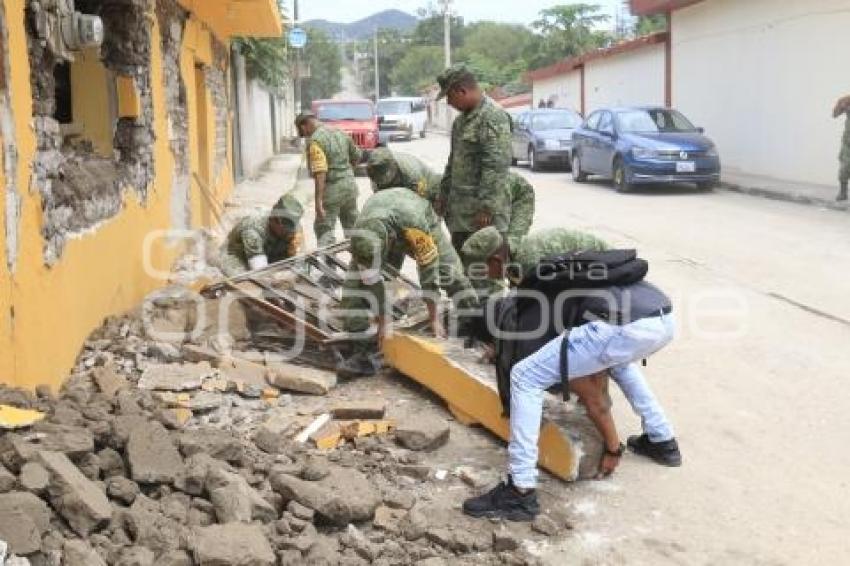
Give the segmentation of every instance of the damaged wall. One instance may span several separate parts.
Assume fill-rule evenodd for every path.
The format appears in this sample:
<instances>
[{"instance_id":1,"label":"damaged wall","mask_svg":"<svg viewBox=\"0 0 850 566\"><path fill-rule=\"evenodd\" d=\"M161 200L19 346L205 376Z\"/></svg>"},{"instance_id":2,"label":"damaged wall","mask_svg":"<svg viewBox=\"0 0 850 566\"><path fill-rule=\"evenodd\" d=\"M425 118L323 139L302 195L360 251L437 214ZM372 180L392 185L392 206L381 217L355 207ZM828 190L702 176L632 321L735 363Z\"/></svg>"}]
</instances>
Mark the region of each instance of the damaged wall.
<instances>
[{"instance_id":1,"label":"damaged wall","mask_svg":"<svg viewBox=\"0 0 850 566\"><path fill-rule=\"evenodd\" d=\"M11 110L5 123L0 119L3 155L0 182L4 192L0 205L4 227L0 234L0 382L28 388L41 384L59 385L66 377L86 337L106 316L130 310L152 291L168 283L156 274L168 271L182 249L166 237L172 228L183 228L186 221L174 221L173 201L188 201L191 227L207 225L215 219L204 213L206 198L193 183L187 194L175 195L177 172L192 177L202 159L192 147L198 131L197 117L186 101L193 101L195 65L212 66L215 39L209 29L228 30L231 26L222 10L222 21L212 25L183 10L184 26L160 26L163 0L77 0L81 10L99 10L109 30L118 30L120 37L112 37L101 47L103 65L119 79L118 97L121 117L116 120L113 156L98 156L79 140L66 140L55 116L55 76L46 71L57 63L28 35L31 1L5 0L0 5L0 23L5 22L3 73L0 98ZM210 195L220 203L233 187L227 158L216 176L211 176ZM206 162L217 165L222 160L211 143ZM19 197L18 209L6 207L11 194ZM216 112L210 111L209 132L216 131ZM164 11L176 12L174 2L168 2Z\"/></svg>"}]
</instances>

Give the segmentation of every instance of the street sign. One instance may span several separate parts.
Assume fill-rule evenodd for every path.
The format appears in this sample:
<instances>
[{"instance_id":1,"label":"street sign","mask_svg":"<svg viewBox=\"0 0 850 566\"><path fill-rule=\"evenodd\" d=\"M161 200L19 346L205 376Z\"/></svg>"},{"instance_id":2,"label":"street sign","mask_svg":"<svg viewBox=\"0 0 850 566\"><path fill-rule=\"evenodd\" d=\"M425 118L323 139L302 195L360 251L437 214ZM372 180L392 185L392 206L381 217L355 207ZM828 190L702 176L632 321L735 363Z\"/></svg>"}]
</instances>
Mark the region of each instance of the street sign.
<instances>
[{"instance_id":1,"label":"street sign","mask_svg":"<svg viewBox=\"0 0 850 566\"><path fill-rule=\"evenodd\" d=\"M301 28L295 27L290 30L288 36L289 43L292 48L300 49L306 46L307 40L307 34L305 30Z\"/></svg>"}]
</instances>

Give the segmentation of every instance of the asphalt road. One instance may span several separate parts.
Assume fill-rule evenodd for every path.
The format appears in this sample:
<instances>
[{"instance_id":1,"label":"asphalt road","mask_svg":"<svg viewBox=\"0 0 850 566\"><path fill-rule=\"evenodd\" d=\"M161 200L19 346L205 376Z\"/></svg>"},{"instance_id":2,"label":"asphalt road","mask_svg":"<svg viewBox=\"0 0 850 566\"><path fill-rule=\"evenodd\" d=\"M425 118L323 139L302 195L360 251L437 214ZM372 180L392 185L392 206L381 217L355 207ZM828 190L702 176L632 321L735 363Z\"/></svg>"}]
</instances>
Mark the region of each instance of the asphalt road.
<instances>
[{"instance_id":1,"label":"asphalt road","mask_svg":"<svg viewBox=\"0 0 850 566\"><path fill-rule=\"evenodd\" d=\"M681 469L667 469L628 455L612 480L571 485L571 510L576 517L577 530L561 544L541 549L548 564L728 564L754 565L847 564L849 546L847 521L850 516L850 302L850 217L845 213L724 192L700 193L689 187L648 189L622 196L601 180L576 185L565 171L532 173L522 166L515 169L532 181L538 196L534 228L563 226L591 231L618 246L635 247L651 263L650 278L673 296L679 332L673 344L650 360L647 376L676 428L685 462ZM448 153L448 137L431 133L427 139L392 145L395 150L413 153L441 171ZM615 411L622 436L637 433L641 425L620 394L615 394Z\"/></svg>"}]
</instances>

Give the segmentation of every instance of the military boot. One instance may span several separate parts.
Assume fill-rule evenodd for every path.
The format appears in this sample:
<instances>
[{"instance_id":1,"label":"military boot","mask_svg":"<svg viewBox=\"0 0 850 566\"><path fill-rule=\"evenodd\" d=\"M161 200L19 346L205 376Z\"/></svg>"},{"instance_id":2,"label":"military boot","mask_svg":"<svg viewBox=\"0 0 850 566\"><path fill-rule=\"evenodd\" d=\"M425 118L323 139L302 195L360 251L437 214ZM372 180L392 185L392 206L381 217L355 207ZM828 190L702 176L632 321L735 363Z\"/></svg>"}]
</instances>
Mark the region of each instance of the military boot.
<instances>
[{"instance_id":1,"label":"military boot","mask_svg":"<svg viewBox=\"0 0 850 566\"><path fill-rule=\"evenodd\" d=\"M839 192L836 200L840 202L848 200L848 182L846 181L841 183Z\"/></svg>"}]
</instances>

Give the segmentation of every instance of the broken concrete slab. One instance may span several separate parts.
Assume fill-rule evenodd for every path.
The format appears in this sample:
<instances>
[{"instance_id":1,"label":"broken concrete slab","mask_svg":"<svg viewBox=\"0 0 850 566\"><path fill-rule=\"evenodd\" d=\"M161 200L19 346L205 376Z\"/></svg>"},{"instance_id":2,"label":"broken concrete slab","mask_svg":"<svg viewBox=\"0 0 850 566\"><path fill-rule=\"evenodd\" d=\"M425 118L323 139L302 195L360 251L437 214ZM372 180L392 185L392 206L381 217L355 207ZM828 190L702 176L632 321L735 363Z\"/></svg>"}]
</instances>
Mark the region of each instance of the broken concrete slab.
<instances>
[{"instance_id":1,"label":"broken concrete slab","mask_svg":"<svg viewBox=\"0 0 850 566\"><path fill-rule=\"evenodd\" d=\"M19 509L0 509L0 539L8 544L9 550L16 554L27 555L41 550L42 540L41 532L33 520Z\"/></svg>"},{"instance_id":2,"label":"broken concrete slab","mask_svg":"<svg viewBox=\"0 0 850 566\"><path fill-rule=\"evenodd\" d=\"M210 501L214 506L217 519L220 523L243 522L247 523L256 520L266 523L276 520L278 516L277 512L242 476L228 471L221 467L217 467L209 470L206 486Z\"/></svg>"},{"instance_id":3,"label":"broken concrete slab","mask_svg":"<svg viewBox=\"0 0 850 566\"><path fill-rule=\"evenodd\" d=\"M155 560L155 553L151 550L142 546L135 546L123 549L115 566L154 566Z\"/></svg>"},{"instance_id":4,"label":"broken concrete slab","mask_svg":"<svg viewBox=\"0 0 850 566\"><path fill-rule=\"evenodd\" d=\"M270 454L280 454L285 451L293 435L299 426L299 420L293 415L292 411L283 409L275 409L268 417L257 429L254 435L253 440L256 446L262 450Z\"/></svg>"},{"instance_id":5,"label":"broken concrete slab","mask_svg":"<svg viewBox=\"0 0 850 566\"><path fill-rule=\"evenodd\" d=\"M407 514L407 511L400 509L394 509L382 504L376 509L373 524L374 527L392 534L399 534L401 531L401 525L402 521Z\"/></svg>"},{"instance_id":6,"label":"broken concrete slab","mask_svg":"<svg viewBox=\"0 0 850 566\"><path fill-rule=\"evenodd\" d=\"M127 478L119 476L110 477L106 482L106 488L108 496L128 506L132 504L140 492L139 485Z\"/></svg>"},{"instance_id":7,"label":"broken concrete slab","mask_svg":"<svg viewBox=\"0 0 850 566\"><path fill-rule=\"evenodd\" d=\"M358 470L335 467L330 467L328 475L319 481L311 482L283 473L274 474L270 476L271 487L287 500L294 500L303 505L314 510L328 520L340 525L372 519L376 508L380 505L381 499L371 482Z\"/></svg>"},{"instance_id":8,"label":"broken concrete slab","mask_svg":"<svg viewBox=\"0 0 850 566\"><path fill-rule=\"evenodd\" d=\"M25 434L11 433L5 434L0 442L0 456L2 463L12 471L19 471L26 462L36 459L39 451L44 450L48 451L61 452L72 458L80 458L94 451L94 438L91 431L81 427L48 423L38 423L38 429Z\"/></svg>"},{"instance_id":9,"label":"broken concrete slab","mask_svg":"<svg viewBox=\"0 0 850 566\"><path fill-rule=\"evenodd\" d=\"M395 433L396 440L403 446L411 450L434 450L444 445L448 441L450 433L449 425L444 419L426 415L420 415L405 419L398 423Z\"/></svg>"},{"instance_id":10,"label":"broken concrete slab","mask_svg":"<svg viewBox=\"0 0 850 566\"><path fill-rule=\"evenodd\" d=\"M155 416L160 423L167 428L171 430L179 430L186 426L191 419L193 414L191 410L183 408L175 408L173 409L163 409L156 412Z\"/></svg>"},{"instance_id":11,"label":"broken concrete slab","mask_svg":"<svg viewBox=\"0 0 850 566\"><path fill-rule=\"evenodd\" d=\"M112 516L112 508L104 492L94 483L85 477L73 463L63 453L43 451L39 453L40 462L50 474L50 484L48 488L48 494L52 506L68 523L72 530L80 536L84 537L109 522Z\"/></svg>"},{"instance_id":12,"label":"broken concrete slab","mask_svg":"<svg viewBox=\"0 0 850 566\"><path fill-rule=\"evenodd\" d=\"M10 472L0 463L0 494L8 492L14 489L17 484L17 480L14 474Z\"/></svg>"},{"instance_id":13,"label":"broken concrete slab","mask_svg":"<svg viewBox=\"0 0 850 566\"><path fill-rule=\"evenodd\" d=\"M274 566L276 562L276 557L260 526L235 523L226 525L214 525L196 529L193 545L193 554L198 566Z\"/></svg>"},{"instance_id":14,"label":"broken concrete slab","mask_svg":"<svg viewBox=\"0 0 850 566\"><path fill-rule=\"evenodd\" d=\"M134 543L138 546L148 548L159 554L184 547L188 542L188 533L180 524L164 515L159 503L143 495L138 495L131 507L123 512L124 524Z\"/></svg>"},{"instance_id":15,"label":"broken concrete slab","mask_svg":"<svg viewBox=\"0 0 850 566\"><path fill-rule=\"evenodd\" d=\"M312 522L315 516L315 511L301 504L294 500L292 500L287 505L286 509L295 517L302 520Z\"/></svg>"},{"instance_id":16,"label":"broken concrete slab","mask_svg":"<svg viewBox=\"0 0 850 566\"><path fill-rule=\"evenodd\" d=\"M288 363L276 363L267 367L266 377L269 384L280 389L315 395L325 395L335 386L337 381L335 373Z\"/></svg>"},{"instance_id":17,"label":"broken concrete slab","mask_svg":"<svg viewBox=\"0 0 850 566\"><path fill-rule=\"evenodd\" d=\"M158 392L154 394L155 399L167 407L172 408L188 410L191 412L205 412L217 409L222 405L222 396L218 393L206 391L200 391L193 394L187 393L163 392Z\"/></svg>"},{"instance_id":18,"label":"broken concrete slab","mask_svg":"<svg viewBox=\"0 0 850 566\"><path fill-rule=\"evenodd\" d=\"M343 420L378 419L383 419L386 412L387 402L382 399L373 399L371 400L365 400L349 401L337 404L331 409L331 413L334 419Z\"/></svg>"},{"instance_id":19,"label":"broken concrete slab","mask_svg":"<svg viewBox=\"0 0 850 566\"><path fill-rule=\"evenodd\" d=\"M62 562L63 566L107 566L107 564L103 559L86 541L78 539L66 539L62 548Z\"/></svg>"},{"instance_id":20,"label":"broken concrete slab","mask_svg":"<svg viewBox=\"0 0 850 566\"><path fill-rule=\"evenodd\" d=\"M15 491L4 494L0 494L0 510L11 511L19 511L34 521L40 533L47 531L50 526L50 521L52 514L48 505L34 494L26 492ZM0 539L4 538L0 535Z\"/></svg>"},{"instance_id":21,"label":"broken concrete slab","mask_svg":"<svg viewBox=\"0 0 850 566\"><path fill-rule=\"evenodd\" d=\"M550 517L541 513L532 523L531 527L533 531L551 537L557 535L560 530L557 523Z\"/></svg>"},{"instance_id":22,"label":"broken concrete slab","mask_svg":"<svg viewBox=\"0 0 850 566\"><path fill-rule=\"evenodd\" d=\"M131 476L134 481L147 484L156 483L173 483L183 469L183 461L167 430L159 422L149 421L142 426L137 426L130 431L127 447L127 458L130 468Z\"/></svg>"},{"instance_id":23,"label":"broken concrete slab","mask_svg":"<svg viewBox=\"0 0 850 566\"><path fill-rule=\"evenodd\" d=\"M193 364L189 363L179 364L147 364L137 385L140 389L149 390L180 392L200 389L204 379L214 373L212 366L207 361Z\"/></svg>"},{"instance_id":24,"label":"broken concrete slab","mask_svg":"<svg viewBox=\"0 0 850 566\"><path fill-rule=\"evenodd\" d=\"M111 399L120 391L130 387L126 378L117 372L116 368L111 364L108 365L94 368L91 374L93 380L104 396Z\"/></svg>"},{"instance_id":25,"label":"broken concrete slab","mask_svg":"<svg viewBox=\"0 0 850 566\"><path fill-rule=\"evenodd\" d=\"M40 464L36 462L28 462L22 466L19 478L19 481L22 488L38 495L43 494L47 488L49 483L49 475L46 469Z\"/></svg>"},{"instance_id":26,"label":"broken concrete slab","mask_svg":"<svg viewBox=\"0 0 850 566\"><path fill-rule=\"evenodd\" d=\"M241 441L231 433L223 430L209 429L201 429L190 431L183 431L178 437L178 443L180 451L185 458L200 453L205 453L213 458L233 463L241 461L244 454L244 448Z\"/></svg>"}]
</instances>

